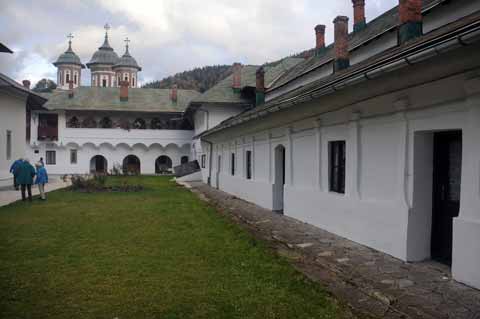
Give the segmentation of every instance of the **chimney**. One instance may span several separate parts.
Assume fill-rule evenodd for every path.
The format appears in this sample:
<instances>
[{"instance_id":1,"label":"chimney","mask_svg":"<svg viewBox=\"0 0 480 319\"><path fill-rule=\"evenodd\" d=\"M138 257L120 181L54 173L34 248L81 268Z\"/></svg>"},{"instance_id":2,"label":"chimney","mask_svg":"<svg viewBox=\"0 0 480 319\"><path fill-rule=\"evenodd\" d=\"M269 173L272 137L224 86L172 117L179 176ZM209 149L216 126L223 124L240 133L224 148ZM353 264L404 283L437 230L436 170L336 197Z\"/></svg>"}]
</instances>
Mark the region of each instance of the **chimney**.
<instances>
[{"instance_id":1,"label":"chimney","mask_svg":"<svg viewBox=\"0 0 480 319\"><path fill-rule=\"evenodd\" d=\"M22 82L23 86L27 89L30 89L31 82L28 80L23 80Z\"/></svg>"},{"instance_id":2,"label":"chimney","mask_svg":"<svg viewBox=\"0 0 480 319\"><path fill-rule=\"evenodd\" d=\"M170 96L171 101L175 103L177 102L178 96L178 88L177 84L174 84L171 89Z\"/></svg>"},{"instance_id":3,"label":"chimney","mask_svg":"<svg viewBox=\"0 0 480 319\"><path fill-rule=\"evenodd\" d=\"M324 25L318 25L315 27L316 41L316 50L317 52L325 48L325 32L326 26Z\"/></svg>"},{"instance_id":4,"label":"chimney","mask_svg":"<svg viewBox=\"0 0 480 319\"><path fill-rule=\"evenodd\" d=\"M365 6L365 0L352 0L354 11L354 24L353 29L354 27L354 32L360 31L366 27Z\"/></svg>"},{"instance_id":5,"label":"chimney","mask_svg":"<svg viewBox=\"0 0 480 319\"><path fill-rule=\"evenodd\" d=\"M68 83L69 85L69 91L68 96L70 99L74 97L73 83L74 85L73 81L70 80Z\"/></svg>"},{"instance_id":6,"label":"chimney","mask_svg":"<svg viewBox=\"0 0 480 319\"><path fill-rule=\"evenodd\" d=\"M399 0L399 16L400 20L399 23L398 38L399 44L403 44L418 37L422 35L423 24L422 23L422 0Z\"/></svg>"},{"instance_id":7,"label":"chimney","mask_svg":"<svg viewBox=\"0 0 480 319\"><path fill-rule=\"evenodd\" d=\"M349 57L348 38L348 17L344 16L338 16L334 21L334 35L335 41L334 45L335 57L335 64L334 68L335 72L348 68L350 65Z\"/></svg>"},{"instance_id":8,"label":"chimney","mask_svg":"<svg viewBox=\"0 0 480 319\"><path fill-rule=\"evenodd\" d=\"M120 81L120 101L124 101L122 102L128 101L128 90L129 82L127 81Z\"/></svg>"},{"instance_id":9,"label":"chimney","mask_svg":"<svg viewBox=\"0 0 480 319\"><path fill-rule=\"evenodd\" d=\"M242 65L239 63L234 63L233 66L233 80L232 87L234 92L236 93L240 93L241 89L241 77Z\"/></svg>"},{"instance_id":10,"label":"chimney","mask_svg":"<svg viewBox=\"0 0 480 319\"><path fill-rule=\"evenodd\" d=\"M263 67L260 67L256 72L256 106L264 105L265 101L265 72Z\"/></svg>"}]
</instances>

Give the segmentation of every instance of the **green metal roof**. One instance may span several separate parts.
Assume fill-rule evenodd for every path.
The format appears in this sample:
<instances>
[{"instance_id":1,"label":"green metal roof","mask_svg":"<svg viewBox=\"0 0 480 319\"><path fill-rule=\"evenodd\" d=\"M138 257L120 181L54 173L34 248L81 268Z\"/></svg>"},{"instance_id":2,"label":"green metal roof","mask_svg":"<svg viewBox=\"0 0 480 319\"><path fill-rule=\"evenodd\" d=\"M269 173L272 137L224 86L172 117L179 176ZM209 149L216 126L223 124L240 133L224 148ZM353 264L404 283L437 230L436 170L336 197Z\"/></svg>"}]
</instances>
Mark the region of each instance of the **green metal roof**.
<instances>
[{"instance_id":1,"label":"green metal roof","mask_svg":"<svg viewBox=\"0 0 480 319\"><path fill-rule=\"evenodd\" d=\"M129 52L128 45L126 46L126 50L124 54L113 67L114 68L126 67L130 68L134 68L140 71L141 71L141 67L140 67L135 59L131 56Z\"/></svg>"},{"instance_id":2,"label":"green metal roof","mask_svg":"<svg viewBox=\"0 0 480 319\"><path fill-rule=\"evenodd\" d=\"M56 90L51 93L43 93L42 96L49 100L43 107L52 110L73 110L96 111L121 111L144 112L184 112L191 100L200 95L199 92L192 90L177 90L177 102L173 102L170 97L171 89L159 89L129 88L128 93L128 101L120 101L120 88L85 87L74 88L74 97L68 98L69 91L63 90Z\"/></svg>"},{"instance_id":3,"label":"green metal roof","mask_svg":"<svg viewBox=\"0 0 480 319\"><path fill-rule=\"evenodd\" d=\"M85 68L85 67L81 62L80 58L76 55L72 49L71 44L70 40L68 49L64 53L59 56L57 60L53 63L53 65L58 67L59 65L70 64L77 65L83 68Z\"/></svg>"},{"instance_id":4,"label":"green metal roof","mask_svg":"<svg viewBox=\"0 0 480 319\"><path fill-rule=\"evenodd\" d=\"M87 67L91 68L91 66L98 64L115 65L119 60L117 53L115 53L113 49L110 45L108 41L108 35L106 32L104 42L100 48L94 53L91 59L87 64Z\"/></svg>"},{"instance_id":5,"label":"green metal roof","mask_svg":"<svg viewBox=\"0 0 480 319\"><path fill-rule=\"evenodd\" d=\"M239 93L235 93L232 87L233 81L233 74L232 74L220 82L202 95L192 101L192 102L197 104L204 103L226 103L251 104L251 101L245 98ZM301 58L286 58L270 66L264 66L265 72L265 84L268 89L277 79L289 69L303 61ZM261 67L254 65L247 65L242 66L241 75L241 88L250 87L256 87L256 71Z\"/></svg>"}]
</instances>

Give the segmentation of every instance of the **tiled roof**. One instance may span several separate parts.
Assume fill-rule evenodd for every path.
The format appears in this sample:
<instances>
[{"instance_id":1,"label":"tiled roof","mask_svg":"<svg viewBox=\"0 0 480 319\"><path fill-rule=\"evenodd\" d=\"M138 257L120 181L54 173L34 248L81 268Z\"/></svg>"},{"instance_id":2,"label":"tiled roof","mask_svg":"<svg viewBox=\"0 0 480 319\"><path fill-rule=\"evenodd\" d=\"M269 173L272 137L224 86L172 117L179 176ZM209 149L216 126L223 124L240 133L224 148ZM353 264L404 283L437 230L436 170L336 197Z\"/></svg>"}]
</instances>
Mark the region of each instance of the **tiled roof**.
<instances>
[{"instance_id":1,"label":"tiled roof","mask_svg":"<svg viewBox=\"0 0 480 319\"><path fill-rule=\"evenodd\" d=\"M371 40L396 27L398 23L398 5L368 23L364 29L349 34L349 51ZM273 89L283 85L300 76L303 74L319 67L333 59L333 44L331 44L322 51L292 68L289 72L285 73L271 88ZM423 11L438 3L445 1L446 0L423 0Z\"/></svg>"},{"instance_id":2,"label":"tiled roof","mask_svg":"<svg viewBox=\"0 0 480 319\"><path fill-rule=\"evenodd\" d=\"M0 73L0 89L13 90L22 92L28 94L27 103L30 109L42 109L42 107L46 101L44 97L26 88L22 85L18 83L4 74Z\"/></svg>"},{"instance_id":3,"label":"tiled roof","mask_svg":"<svg viewBox=\"0 0 480 319\"><path fill-rule=\"evenodd\" d=\"M239 114L224 121L215 127L200 134L205 136L236 125L245 122L262 117L288 107L314 99L332 92L331 87L336 84L341 82L345 83L352 78L358 77L358 73L364 74L369 67L375 67L382 69L377 65L383 60L391 64L397 59L404 61L405 57L401 55L410 53L414 56L423 50L424 46L432 42L449 34L453 31L464 32L464 34L469 34L470 30L464 30L464 27L470 25L478 30L478 26L480 19L480 12L475 12L470 15L420 37L404 45L394 47L369 58L351 67L338 72L324 78L320 79L291 91L284 95L279 99L272 100L262 106L246 110ZM450 36L455 38L459 36L455 34ZM472 39L478 41L478 35ZM416 52L413 48L418 48ZM346 88L346 85L341 86Z\"/></svg>"},{"instance_id":4,"label":"tiled roof","mask_svg":"<svg viewBox=\"0 0 480 319\"><path fill-rule=\"evenodd\" d=\"M51 93L41 94L49 100L45 105L46 108L52 110L71 110L112 111L160 112L183 112L193 98L197 97L200 93L193 90L177 90L177 103L171 101L169 89L159 89L129 88L128 93L128 101L120 101L120 88L85 87L74 88L74 96L69 98L68 91L62 90L56 90Z\"/></svg>"},{"instance_id":5,"label":"tiled roof","mask_svg":"<svg viewBox=\"0 0 480 319\"><path fill-rule=\"evenodd\" d=\"M249 104L252 102L243 97L239 93L235 93L232 88L233 79L233 75L230 75L206 92L197 98L195 98L192 102L199 104L200 103L228 103ZM301 58L286 58L271 66L265 66L265 84L267 88L275 82L281 75L294 66L303 61ZM256 87L256 71L261 67L254 65L247 65L242 66L241 77L241 88L250 87Z\"/></svg>"}]
</instances>

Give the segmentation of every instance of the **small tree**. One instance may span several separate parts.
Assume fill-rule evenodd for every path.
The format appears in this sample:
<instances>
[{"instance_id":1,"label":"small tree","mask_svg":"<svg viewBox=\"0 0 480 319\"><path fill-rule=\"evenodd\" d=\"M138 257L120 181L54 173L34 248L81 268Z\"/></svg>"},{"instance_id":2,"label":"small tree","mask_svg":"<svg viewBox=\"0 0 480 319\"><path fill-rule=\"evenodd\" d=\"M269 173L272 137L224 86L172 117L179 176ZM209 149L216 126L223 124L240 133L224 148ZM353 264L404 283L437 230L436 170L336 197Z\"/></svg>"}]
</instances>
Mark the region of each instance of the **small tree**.
<instances>
[{"instance_id":1,"label":"small tree","mask_svg":"<svg viewBox=\"0 0 480 319\"><path fill-rule=\"evenodd\" d=\"M43 92L43 93L47 92L51 92L57 88L57 84L53 81L49 79L43 78L43 79L37 82L33 89L33 91L38 92Z\"/></svg>"}]
</instances>

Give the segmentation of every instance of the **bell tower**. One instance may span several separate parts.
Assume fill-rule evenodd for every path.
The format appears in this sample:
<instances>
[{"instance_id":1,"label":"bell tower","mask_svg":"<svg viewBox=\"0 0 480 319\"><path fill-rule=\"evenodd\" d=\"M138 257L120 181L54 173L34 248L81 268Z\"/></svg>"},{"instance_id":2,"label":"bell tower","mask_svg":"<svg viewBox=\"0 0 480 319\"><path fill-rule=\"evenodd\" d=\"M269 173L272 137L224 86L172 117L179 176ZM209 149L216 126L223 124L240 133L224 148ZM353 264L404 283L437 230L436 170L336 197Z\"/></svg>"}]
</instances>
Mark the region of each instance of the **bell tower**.
<instances>
[{"instance_id":1,"label":"bell tower","mask_svg":"<svg viewBox=\"0 0 480 319\"><path fill-rule=\"evenodd\" d=\"M66 37L69 39L68 44L68 50L59 56L59 58L52 64L57 67L57 87L60 89L69 89L69 84L70 80L73 84L73 87L76 88L81 85L81 72L85 67L81 62L80 58L76 55L72 49L72 40L74 37L71 33Z\"/></svg>"}]
</instances>

